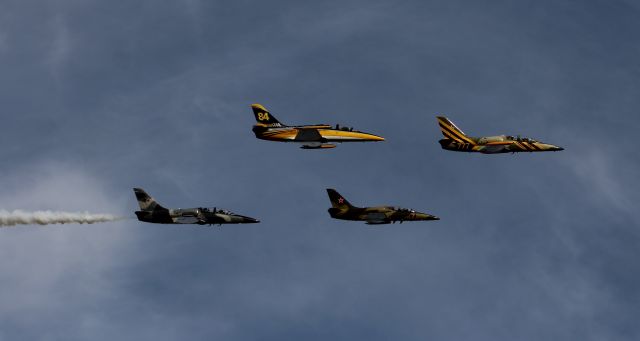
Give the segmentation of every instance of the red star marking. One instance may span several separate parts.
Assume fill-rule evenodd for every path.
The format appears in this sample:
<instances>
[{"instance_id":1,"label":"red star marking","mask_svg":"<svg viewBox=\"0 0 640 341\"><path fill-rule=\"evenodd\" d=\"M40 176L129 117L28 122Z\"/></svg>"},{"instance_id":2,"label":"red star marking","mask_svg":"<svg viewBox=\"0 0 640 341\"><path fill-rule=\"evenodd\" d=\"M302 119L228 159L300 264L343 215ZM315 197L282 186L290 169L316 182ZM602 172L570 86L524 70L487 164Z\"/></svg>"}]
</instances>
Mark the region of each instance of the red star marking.
<instances>
[{"instance_id":1,"label":"red star marking","mask_svg":"<svg viewBox=\"0 0 640 341\"><path fill-rule=\"evenodd\" d=\"M344 203L344 199L343 198L339 198L338 202L341 204Z\"/></svg>"}]
</instances>

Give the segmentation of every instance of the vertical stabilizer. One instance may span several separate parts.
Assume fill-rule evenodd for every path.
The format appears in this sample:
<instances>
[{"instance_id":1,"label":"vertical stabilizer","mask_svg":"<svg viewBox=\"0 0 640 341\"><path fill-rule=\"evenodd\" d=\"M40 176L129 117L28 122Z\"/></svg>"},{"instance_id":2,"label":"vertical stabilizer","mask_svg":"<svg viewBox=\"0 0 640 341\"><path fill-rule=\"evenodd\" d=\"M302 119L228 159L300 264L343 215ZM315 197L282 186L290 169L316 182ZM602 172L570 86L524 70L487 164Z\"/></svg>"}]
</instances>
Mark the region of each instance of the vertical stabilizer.
<instances>
[{"instance_id":1,"label":"vertical stabilizer","mask_svg":"<svg viewBox=\"0 0 640 341\"><path fill-rule=\"evenodd\" d=\"M476 145L475 141L469 137L451 121L447 118L443 116L437 116L439 127L442 133L446 139L450 139L462 144L469 144Z\"/></svg>"},{"instance_id":2,"label":"vertical stabilizer","mask_svg":"<svg viewBox=\"0 0 640 341\"><path fill-rule=\"evenodd\" d=\"M134 192L139 205L141 210L144 211L150 212L162 210L167 210L159 204L141 188L133 188Z\"/></svg>"},{"instance_id":3,"label":"vertical stabilizer","mask_svg":"<svg viewBox=\"0 0 640 341\"><path fill-rule=\"evenodd\" d=\"M258 124L261 124L267 126L283 126L265 107L260 104L252 104L251 106L256 120Z\"/></svg>"},{"instance_id":4,"label":"vertical stabilizer","mask_svg":"<svg viewBox=\"0 0 640 341\"><path fill-rule=\"evenodd\" d=\"M353 207L346 199L335 190L333 189L327 189L327 192L333 208L344 209L348 209Z\"/></svg>"}]
</instances>

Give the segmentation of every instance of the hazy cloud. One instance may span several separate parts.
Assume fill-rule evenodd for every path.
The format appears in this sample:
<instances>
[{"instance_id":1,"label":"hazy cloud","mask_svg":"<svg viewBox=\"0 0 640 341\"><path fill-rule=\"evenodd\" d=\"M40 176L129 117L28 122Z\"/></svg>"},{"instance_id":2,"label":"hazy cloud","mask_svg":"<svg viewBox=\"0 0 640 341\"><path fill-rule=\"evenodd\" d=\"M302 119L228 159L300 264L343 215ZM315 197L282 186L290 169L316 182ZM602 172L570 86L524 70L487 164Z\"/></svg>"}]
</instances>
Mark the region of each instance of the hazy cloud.
<instances>
[{"instance_id":1,"label":"hazy cloud","mask_svg":"<svg viewBox=\"0 0 640 341\"><path fill-rule=\"evenodd\" d=\"M640 165L633 141L640 122L635 115L638 104L637 12L629 2L601 1L580 4L547 1L482 4L467 1L403 2L349 0L324 2L186 1L120 3L71 1L44 4L10 1L0 11L0 57L4 65L0 88L3 123L0 127L0 208L104 213L133 218L136 204L131 187L142 187L167 207L216 206L261 219L261 225L216 228L152 225L130 220L104 224L0 229L0 301L0 339L121 340L213 339L437 339L538 340L542 339L635 340L640 333L635 317L640 314L638 260L637 177ZM384 143L343 145L331 151L304 151L295 146L256 140L250 130L253 120L249 104L262 103L284 123L338 123L387 137ZM445 113L470 135L521 134L566 147L560 153L486 156L441 151L435 113ZM335 187L356 205L403 205L442 217L436 222L372 227L329 219L326 187Z\"/></svg>"}]
</instances>

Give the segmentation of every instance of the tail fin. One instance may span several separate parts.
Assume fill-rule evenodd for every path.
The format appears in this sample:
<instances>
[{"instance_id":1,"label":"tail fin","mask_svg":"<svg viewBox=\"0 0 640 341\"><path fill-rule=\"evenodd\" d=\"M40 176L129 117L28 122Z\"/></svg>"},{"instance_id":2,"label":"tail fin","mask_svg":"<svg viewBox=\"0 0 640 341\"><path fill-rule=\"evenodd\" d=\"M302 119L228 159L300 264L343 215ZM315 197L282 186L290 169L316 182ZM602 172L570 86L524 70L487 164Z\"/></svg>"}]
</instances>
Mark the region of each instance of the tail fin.
<instances>
[{"instance_id":1,"label":"tail fin","mask_svg":"<svg viewBox=\"0 0 640 341\"><path fill-rule=\"evenodd\" d=\"M460 129L452 122L447 118L443 116L437 116L438 123L441 131L445 138L457 141L457 142L465 144L475 144L475 142L470 138Z\"/></svg>"},{"instance_id":2,"label":"tail fin","mask_svg":"<svg viewBox=\"0 0 640 341\"><path fill-rule=\"evenodd\" d=\"M333 208L341 208L339 209L349 208L353 207L346 199L335 190L333 189L327 189L327 192Z\"/></svg>"},{"instance_id":3,"label":"tail fin","mask_svg":"<svg viewBox=\"0 0 640 341\"><path fill-rule=\"evenodd\" d=\"M134 192L139 205L142 211L150 211L167 210L159 204L141 188L133 188Z\"/></svg>"},{"instance_id":4,"label":"tail fin","mask_svg":"<svg viewBox=\"0 0 640 341\"><path fill-rule=\"evenodd\" d=\"M265 107L260 104L252 104L251 106L256 120L259 124L274 126L283 126Z\"/></svg>"}]
</instances>

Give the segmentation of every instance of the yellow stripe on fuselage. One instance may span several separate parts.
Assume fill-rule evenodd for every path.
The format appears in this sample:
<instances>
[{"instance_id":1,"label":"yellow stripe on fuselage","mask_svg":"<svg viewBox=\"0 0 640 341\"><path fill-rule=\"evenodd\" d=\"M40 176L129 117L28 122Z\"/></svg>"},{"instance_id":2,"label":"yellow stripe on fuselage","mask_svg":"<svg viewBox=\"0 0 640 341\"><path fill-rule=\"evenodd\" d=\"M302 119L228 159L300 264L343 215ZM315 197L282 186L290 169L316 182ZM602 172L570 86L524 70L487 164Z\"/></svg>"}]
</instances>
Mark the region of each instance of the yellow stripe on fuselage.
<instances>
[{"instance_id":1,"label":"yellow stripe on fuselage","mask_svg":"<svg viewBox=\"0 0 640 341\"><path fill-rule=\"evenodd\" d=\"M278 129L271 129L260 133L260 138L270 140L277 141L290 140L294 140L299 130L295 129L280 128Z\"/></svg>"},{"instance_id":2,"label":"yellow stripe on fuselage","mask_svg":"<svg viewBox=\"0 0 640 341\"><path fill-rule=\"evenodd\" d=\"M325 142L337 142L360 141L384 141L384 138L376 135L364 133L356 131L347 131L331 129L316 129ZM295 139L301 129L295 128L272 128L258 134L260 138L275 141L290 141Z\"/></svg>"},{"instance_id":3,"label":"yellow stripe on fuselage","mask_svg":"<svg viewBox=\"0 0 640 341\"><path fill-rule=\"evenodd\" d=\"M323 138L330 142L357 141L384 141L384 138L376 135L370 134L354 131L347 131L331 129L319 129L318 131Z\"/></svg>"}]
</instances>

